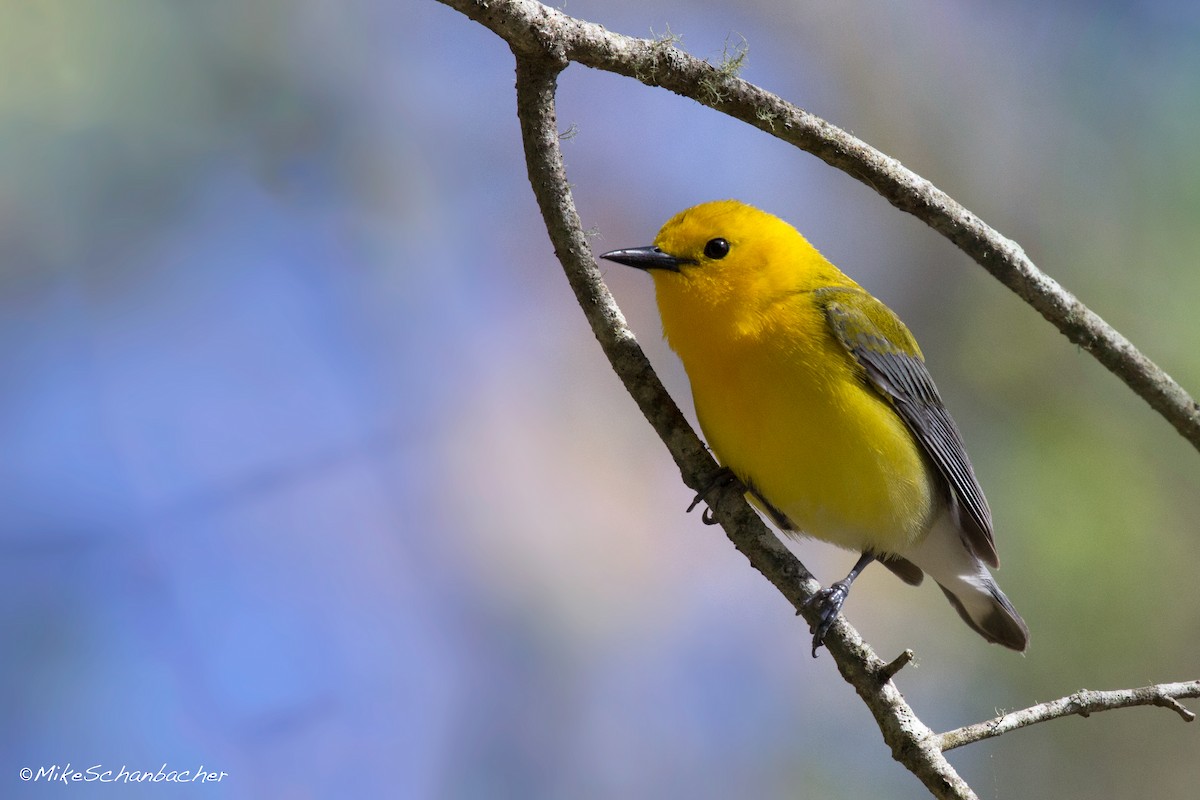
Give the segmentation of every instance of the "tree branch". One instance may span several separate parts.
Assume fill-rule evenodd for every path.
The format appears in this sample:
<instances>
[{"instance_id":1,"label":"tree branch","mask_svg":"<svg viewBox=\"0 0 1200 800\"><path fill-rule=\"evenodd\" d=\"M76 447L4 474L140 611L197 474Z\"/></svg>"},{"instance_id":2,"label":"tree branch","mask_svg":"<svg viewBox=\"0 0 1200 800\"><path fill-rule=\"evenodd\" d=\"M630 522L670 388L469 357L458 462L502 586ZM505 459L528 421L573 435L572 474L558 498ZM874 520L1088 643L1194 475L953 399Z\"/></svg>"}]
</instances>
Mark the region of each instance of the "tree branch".
<instances>
[{"instance_id":1,"label":"tree branch","mask_svg":"<svg viewBox=\"0 0 1200 800\"><path fill-rule=\"evenodd\" d=\"M919 218L956 245L1128 385L1198 450L1200 446L1200 406L1181 386L1123 336L1051 278L1039 270L1016 243L1004 237L927 180L843 130L766 91L675 47L670 39L644 40L609 32L599 25L575 19L533 0L439 0L498 33L517 53L536 54L562 65L574 61L587 66L632 77L648 85L659 86L734 117L814 155L874 189L896 207Z\"/></svg>"},{"instance_id":2,"label":"tree branch","mask_svg":"<svg viewBox=\"0 0 1200 800\"><path fill-rule=\"evenodd\" d=\"M686 485L701 493L735 547L813 624L816 615L804 604L819 587L805 567L769 530L745 500L743 487L734 482L712 482L719 468L658 379L602 279L579 220L562 162L555 107L557 76L572 60L633 76L646 83L669 88L781 136L872 185L898 207L910 211L946 235L1123 378L1174 423L1189 440L1200 447L1200 415L1188 396L1115 332L1031 264L1017 245L1002 237L918 176L842 131L665 43L631 39L571 18L531 0L439 0L487 26L509 42L516 58L518 112L529 178L555 252L596 337L614 369L675 460ZM910 650L885 664L841 616L825 640L838 668L869 708L894 756L938 798L976 798L972 790L947 761L943 751L1059 716L1137 705L1162 705L1190 720L1194 716L1177 698L1200 696L1200 681L1113 692L1087 692L937 735L920 720L890 679L913 658Z\"/></svg>"},{"instance_id":3,"label":"tree branch","mask_svg":"<svg viewBox=\"0 0 1200 800\"><path fill-rule=\"evenodd\" d=\"M938 746L944 751L1000 735L1023 727L1071 715L1086 717L1095 712L1138 706L1158 706L1173 710L1186 722L1194 721L1196 714L1180 704L1179 699L1200 697L1200 680L1187 682L1154 685L1133 689L1105 691L1083 690L1063 698L999 716L990 720L962 727L937 735Z\"/></svg>"},{"instance_id":4,"label":"tree branch","mask_svg":"<svg viewBox=\"0 0 1200 800\"><path fill-rule=\"evenodd\" d=\"M530 180L557 256L597 338L624 385L673 455L686 484L697 492L710 485L719 468L658 379L603 282L582 229L568 185L560 150L554 99L560 61L524 55L517 53L517 104ZM894 755L939 798L975 798L973 792L940 752L935 734L921 722L890 679L889 669L849 624L841 617L825 640L842 676L855 688L872 713ZM820 587L800 561L774 536L744 499L744 487L726 482L707 490L710 507L735 546L792 604L812 625L816 613L803 603Z\"/></svg>"}]
</instances>

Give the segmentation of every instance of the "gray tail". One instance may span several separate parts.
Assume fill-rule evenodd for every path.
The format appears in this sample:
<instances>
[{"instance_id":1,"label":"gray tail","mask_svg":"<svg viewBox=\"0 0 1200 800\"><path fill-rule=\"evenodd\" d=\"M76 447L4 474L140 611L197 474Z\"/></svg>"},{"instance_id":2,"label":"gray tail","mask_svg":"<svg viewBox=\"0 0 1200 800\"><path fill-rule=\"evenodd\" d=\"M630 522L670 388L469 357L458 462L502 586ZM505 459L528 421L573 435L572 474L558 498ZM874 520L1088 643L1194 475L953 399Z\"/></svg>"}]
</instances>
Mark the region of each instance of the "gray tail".
<instances>
[{"instance_id":1,"label":"gray tail","mask_svg":"<svg viewBox=\"0 0 1200 800\"><path fill-rule=\"evenodd\" d=\"M1029 632L1027 625L990 575L984 586L972 586L974 593L970 611L955 593L939 582L939 586L951 604L966 623L989 642L1001 645L1023 653L1028 648Z\"/></svg>"},{"instance_id":2,"label":"gray tail","mask_svg":"<svg viewBox=\"0 0 1200 800\"><path fill-rule=\"evenodd\" d=\"M983 561L972 552L964 542L960 531L951 514L945 513L937 520L921 543L903 556L929 575L936 581L962 619L986 640L1023 653L1029 643L1029 631L1026 624L997 584Z\"/></svg>"}]
</instances>

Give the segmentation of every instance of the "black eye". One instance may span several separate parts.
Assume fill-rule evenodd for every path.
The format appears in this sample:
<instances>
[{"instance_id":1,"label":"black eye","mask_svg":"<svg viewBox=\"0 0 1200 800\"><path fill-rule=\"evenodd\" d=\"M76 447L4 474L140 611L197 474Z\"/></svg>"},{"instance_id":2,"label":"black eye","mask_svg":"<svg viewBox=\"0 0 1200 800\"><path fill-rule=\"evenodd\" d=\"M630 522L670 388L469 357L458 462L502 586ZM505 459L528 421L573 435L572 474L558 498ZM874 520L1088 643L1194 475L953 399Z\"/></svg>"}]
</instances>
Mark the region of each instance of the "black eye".
<instances>
[{"instance_id":1,"label":"black eye","mask_svg":"<svg viewBox=\"0 0 1200 800\"><path fill-rule=\"evenodd\" d=\"M727 240L723 238L714 238L707 242L703 251L705 256L711 259L721 259L727 255L730 249L730 246Z\"/></svg>"}]
</instances>

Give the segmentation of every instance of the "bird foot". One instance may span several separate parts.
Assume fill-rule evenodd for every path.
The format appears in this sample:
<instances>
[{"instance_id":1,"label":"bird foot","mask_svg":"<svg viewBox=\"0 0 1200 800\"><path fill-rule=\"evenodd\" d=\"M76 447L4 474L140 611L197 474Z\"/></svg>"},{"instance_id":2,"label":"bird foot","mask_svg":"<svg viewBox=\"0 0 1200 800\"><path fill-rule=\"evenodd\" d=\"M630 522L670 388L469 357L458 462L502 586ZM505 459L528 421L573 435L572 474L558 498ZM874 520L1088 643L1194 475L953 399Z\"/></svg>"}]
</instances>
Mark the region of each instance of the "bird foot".
<instances>
[{"instance_id":1,"label":"bird foot","mask_svg":"<svg viewBox=\"0 0 1200 800\"><path fill-rule=\"evenodd\" d=\"M850 583L847 579L832 583L829 587L822 589L806 602L804 606L814 608L818 615L818 621L809 629L813 636L812 655L816 659L818 650L824 643L825 637L833 625L848 595Z\"/></svg>"},{"instance_id":2,"label":"bird foot","mask_svg":"<svg viewBox=\"0 0 1200 800\"><path fill-rule=\"evenodd\" d=\"M696 506L702 502L709 491L733 482L738 478L728 467L720 467L714 474L710 481L697 493L686 511L691 512ZM712 514L712 508L706 508L702 514L702 521L707 525L717 524Z\"/></svg>"}]
</instances>

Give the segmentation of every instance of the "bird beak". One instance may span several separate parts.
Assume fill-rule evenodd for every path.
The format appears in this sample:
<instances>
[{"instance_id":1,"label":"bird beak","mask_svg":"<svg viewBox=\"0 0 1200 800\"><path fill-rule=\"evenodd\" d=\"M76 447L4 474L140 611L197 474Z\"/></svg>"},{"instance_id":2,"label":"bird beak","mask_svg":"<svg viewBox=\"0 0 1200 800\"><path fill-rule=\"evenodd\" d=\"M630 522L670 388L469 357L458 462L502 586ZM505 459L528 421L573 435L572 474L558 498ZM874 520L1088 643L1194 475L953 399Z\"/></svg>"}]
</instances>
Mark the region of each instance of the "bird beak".
<instances>
[{"instance_id":1,"label":"bird beak","mask_svg":"<svg viewBox=\"0 0 1200 800\"><path fill-rule=\"evenodd\" d=\"M657 269L679 272L681 265L696 263L690 259L681 259L664 252L656 246L615 250L602 254L600 258L647 271Z\"/></svg>"}]
</instances>

